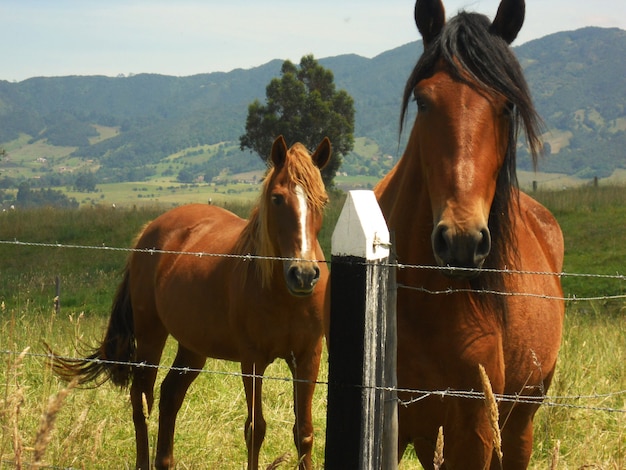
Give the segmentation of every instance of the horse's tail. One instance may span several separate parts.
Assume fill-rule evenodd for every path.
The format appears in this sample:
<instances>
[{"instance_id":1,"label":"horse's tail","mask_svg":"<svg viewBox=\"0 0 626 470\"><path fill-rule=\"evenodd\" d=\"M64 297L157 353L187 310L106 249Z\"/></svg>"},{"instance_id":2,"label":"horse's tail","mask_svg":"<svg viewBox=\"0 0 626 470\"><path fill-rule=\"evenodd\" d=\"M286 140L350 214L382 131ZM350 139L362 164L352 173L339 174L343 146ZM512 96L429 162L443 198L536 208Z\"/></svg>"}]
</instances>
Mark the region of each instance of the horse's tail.
<instances>
[{"instance_id":1,"label":"horse's tail","mask_svg":"<svg viewBox=\"0 0 626 470\"><path fill-rule=\"evenodd\" d=\"M124 387L128 386L132 379L134 368L131 362L135 360L135 353L136 349L133 316L130 294L129 267L125 269L123 280L119 286L113 302L112 310L105 336L99 347L86 357L81 359L65 358L58 356L49 349L52 367L56 374L68 381L77 379L79 384L94 382L97 387L110 379L116 386Z\"/></svg>"}]
</instances>

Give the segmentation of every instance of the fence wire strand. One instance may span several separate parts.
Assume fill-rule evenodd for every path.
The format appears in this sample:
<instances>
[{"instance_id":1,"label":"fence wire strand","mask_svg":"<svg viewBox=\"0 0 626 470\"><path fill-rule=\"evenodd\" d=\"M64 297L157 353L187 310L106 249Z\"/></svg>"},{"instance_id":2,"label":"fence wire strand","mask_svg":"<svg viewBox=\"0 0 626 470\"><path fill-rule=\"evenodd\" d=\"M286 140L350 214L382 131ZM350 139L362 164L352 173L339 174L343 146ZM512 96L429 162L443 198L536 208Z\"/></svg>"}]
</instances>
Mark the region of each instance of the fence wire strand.
<instances>
[{"instance_id":1,"label":"fence wire strand","mask_svg":"<svg viewBox=\"0 0 626 470\"><path fill-rule=\"evenodd\" d=\"M51 248L97 250L133 253L145 253L153 255L160 254L193 256L198 257L221 257L247 260L256 259L286 261L297 261L301 258L296 258L273 256L265 256L246 254L197 252L166 250L156 248L143 248L113 247L105 244L99 245L85 245L21 241L16 240L0 240L0 245L26 246L30 247ZM575 277L607 279L626 281L626 275L618 273L612 274L582 273L533 271L509 269L482 268L478 271L485 273L493 273L565 277ZM475 268L454 267L448 266L418 265L398 263L383 263L382 266L400 269L414 269L440 271L469 271L476 272ZM319 263L331 263L327 260L315 260ZM359 263L354 260L350 263Z\"/></svg>"},{"instance_id":2,"label":"fence wire strand","mask_svg":"<svg viewBox=\"0 0 626 470\"><path fill-rule=\"evenodd\" d=\"M501 402L536 404L543 406L569 408L584 410L626 414L626 407L622 408L603 407L562 402L575 402L583 400L603 400L626 395L626 390L598 394L576 395L561 395L555 396L545 395L537 397L519 394L494 394L496 401ZM239 372L169 366L164 365L99 359L89 359L79 358L88 362L112 365L123 365L138 368L152 368L161 371L174 371L183 374L192 372L202 374L217 375L241 378L256 378L271 381L313 383L317 385L330 386L330 382L323 380L310 381L305 379L295 379L291 377L284 377L254 374ZM356 387L366 390L373 390L385 392L395 392L415 396L407 400L398 399L398 403L403 406L408 406L429 397L444 397L484 400L484 395L482 391L467 391L450 389L442 390L423 390L378 386L369 386L349 384L336 384L347 387ZM58 358L62 360L76 360L76 357L54 355L47 353L19 353L9 350L0 350L0 354L9 355L20 355L48 361Z\"/></svg>"},{"instance_id":3,"label":"fence wire strand","mask_svg":"<svg viewBox=\"0 0 626 470\"><path fill-rule=\"evenodd\" d=\"M105 245L95 246L57 243L25 242L17 240L0 240L0 245L6 245L48 248L95 250L131 253L182 255L200 257L213 257L236 258L246 261L257 259L284 261L297 261L299 258L292 258L246 254L194 252L165 250L154 248L137 248L113 247ZM604 394L532 397L521 395L496 395L496 400L501 402L532 403L552 407L561 407L605 412L626 413L626 408L616 408L593 406L561 402L568 401L573 402L584 400L604 399L626 395L626 389ZM536 297L545 299L567 301L589 301L625 299L626 294L589 297L558 297L535 293L515 292L505 292L490 290L458 289L448 289L436 291L416 286L409 286L397 283L398 288L413 290L433 295L447 295L457 293L473 293L508 296ZM181 374L191 372L237 377L261 378L265 380L288 382L308 382L307 380L288 377L280 377L250 374L239 372L183 368L153 364L91 359L91 361L114 365L129 365L133 367L147 367L170 371L177 371ZM444 390L439 391L359 386L384 391L392 391L415 396L407 400L398 400L400 405L406 406L433 396L484 400L483 392L476 391ZM481 272L493 272L507 274L567 277L577 277L626 281L626 275L618 273L612 274L605 274L527 271L507 269L497 269L483 268ZM394 263L383 264L389 268L406 269L418 269L438 271L465 270L470 268L460 268ZM55 356L28 352L26 356L51 360ZM16 351L3 350L0 354L11 355L19 355ZM314 381L318 385L329 386L328 381ZM58 356L62 359L74 360L77 358ZM318 260L318 262L331 263L326 260Z\"/></svg>"},{"instance_id":4,"label":"fence wire strand","mask_svg":"<svg viewBox=\"0 0 626 470\"><path fill-rule=\"evenodd\" d=\"M565 297L548 295L544 294L524 292L506 292L484 289L480 290L472 289L452 288L441 290L430 290L426 288L409 286L398 283L396 287L400 288L422 292L431 295L446 295L458 293L470 293L517 297L528 297L545 299L549 300L570 301L594 301L605 300L626 299L626 294L621 294L606 296L580 297L575 296Z\"/></svg>"}]
</instances>

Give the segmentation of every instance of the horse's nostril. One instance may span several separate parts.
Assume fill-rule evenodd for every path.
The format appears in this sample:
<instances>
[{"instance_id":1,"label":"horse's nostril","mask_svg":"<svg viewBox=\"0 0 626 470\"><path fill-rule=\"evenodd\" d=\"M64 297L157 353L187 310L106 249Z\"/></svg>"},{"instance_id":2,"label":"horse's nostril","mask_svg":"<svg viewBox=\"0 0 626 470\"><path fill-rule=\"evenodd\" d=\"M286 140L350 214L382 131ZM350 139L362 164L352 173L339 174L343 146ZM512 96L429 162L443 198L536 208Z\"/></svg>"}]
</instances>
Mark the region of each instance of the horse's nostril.
<instances>
[{"instance_id":1,"label":"horse's nostril","mask_svg":"<svg viewBox=\"0 0 626 470\"><path fill-rule=\"evenodd\" d=\"M490 232L487 228L483 228L479 233L477 247L476 245L476 250L475 254L477 259L482 260L487 257L490 252L491 248L491 241Z\"/></svg>"},{"instance_id":2,"label":"horse's nostril","mask_svg":"<svg viewBox=\"0 0 626 470\"><path fill-rule=\"evenodd\" d=\"M295 285L301 285L301 277L299 271L300 271L298 267L297 266L293 266L289 268L287 275L288 280L294 284Z\"/></svg>"},{"instance_id":3,"label":"horse's nostril","mask_svg":"<svg viewBox=\"0 0 626 470\"><path fill-rule=\"evenodd\" d=\"M432 245L434 254L441 260L447 260L449 257L451 242L448 232L448 227L440 223L436 228L432 236Z\"/></svg>"}]
</instances>

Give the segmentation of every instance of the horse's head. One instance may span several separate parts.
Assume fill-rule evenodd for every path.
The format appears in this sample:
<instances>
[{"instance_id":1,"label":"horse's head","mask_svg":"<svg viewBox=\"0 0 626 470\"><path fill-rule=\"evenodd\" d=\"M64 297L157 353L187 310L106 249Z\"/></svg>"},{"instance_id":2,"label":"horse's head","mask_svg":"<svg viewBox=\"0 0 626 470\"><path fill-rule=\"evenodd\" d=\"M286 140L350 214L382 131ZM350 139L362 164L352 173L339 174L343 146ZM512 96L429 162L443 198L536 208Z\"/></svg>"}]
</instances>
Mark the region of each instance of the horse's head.
<instances>
[{"instance_id":1,"label":"horse's head","mask_svg":"<svg viewBox=\"0 0 626 470\"><path fill-rule=\"evenodd\" d=\"M284 258L283 271L287 287L291 294L301 296L311 294L320 276L320 270L317 261L319 257L317 237L322 224L323 208L327 200L327 196L320 171L327 163L331 154L331 144L327 137L319 145L316 151L311 155L302 144L296 143L289 150L284 139L281 135L274 141L271 152L272 169L267 176L262 204L265 212L266 233L268 242L272 244L272 251L277 256Z\"/></svg>"},{"instance_id":2,"label":"horse's head","mask_svg":"<svg viewBox=\"0 0 626 470\"><path fill-rule=\"evenodd\" d=\"M523 120L533 156L538 142L534 110L520 66L508 46L518 33L524 19L524 2L520 0L503 0L492 23L484 15L461 13L446 24L444 9L440 0L418 0L415 7L415 21L424 41L424 51L405 88L403 115L411 98L417 103L418 112L407 149L418 155L423 181L429 194L434 225L431 237L433 253L438 265L469 269L446 271L450 276L465 277L475 276L492 250L492 223L494 217L507 216L495 212L507 212L511 193L511 185L515 183L515 146L519 119Z\"/></svg>"}]
</instances>

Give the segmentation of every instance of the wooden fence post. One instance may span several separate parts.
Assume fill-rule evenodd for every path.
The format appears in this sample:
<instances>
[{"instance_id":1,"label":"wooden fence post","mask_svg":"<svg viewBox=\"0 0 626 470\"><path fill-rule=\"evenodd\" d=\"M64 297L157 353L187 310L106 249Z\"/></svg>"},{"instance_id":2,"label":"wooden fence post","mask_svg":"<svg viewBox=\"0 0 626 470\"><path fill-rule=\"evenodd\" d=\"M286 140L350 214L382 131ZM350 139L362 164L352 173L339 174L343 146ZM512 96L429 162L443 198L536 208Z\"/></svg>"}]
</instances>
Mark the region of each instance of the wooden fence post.
<instances>
[{"instance_id":1,"label":"wooden fence post","mask_svg":"<svg viewBox=\"0 0 626 470\"><path fill-rule=\"evenodd\" d=\"M331 317L328 343L329 355L329 374L325 460L325 470L371 470L378 469L391 470L397 468L397 410L395 358L396 354L395 282L394 269L390 267L390 252L389 233L383 216L372 191L350 191L332 236L331 279ZM390 279L393 283L389 289Z\"/></svg>"}]
</instances>

